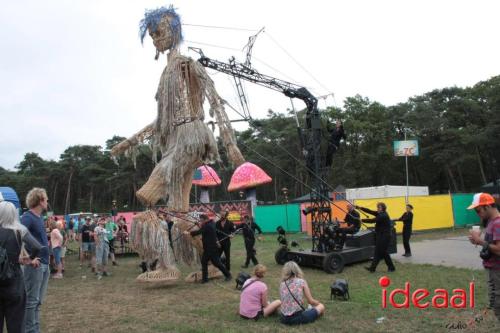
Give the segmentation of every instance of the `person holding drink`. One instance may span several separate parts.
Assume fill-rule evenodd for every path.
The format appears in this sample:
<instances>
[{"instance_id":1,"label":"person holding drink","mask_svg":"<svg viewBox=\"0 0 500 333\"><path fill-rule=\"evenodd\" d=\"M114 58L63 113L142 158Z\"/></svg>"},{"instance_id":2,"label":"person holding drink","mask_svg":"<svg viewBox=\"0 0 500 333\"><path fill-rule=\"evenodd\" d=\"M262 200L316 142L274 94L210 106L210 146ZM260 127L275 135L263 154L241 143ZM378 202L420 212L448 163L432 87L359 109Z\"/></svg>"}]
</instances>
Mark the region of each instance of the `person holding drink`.
<instances>
[{"instance_id":1,"label":"person holding drink","mask_svg":"<svg viewBox=\"0 0 500 333\"><path fill-rule=\"evenodd\" d=\"M493 310L498 320L500 320L500 214L494 198L489 193L479 193L474 195L472 204L467 209L474 209L477 214L481 219L485 234L481 239L481 231L479 226L474 226L470 232L469 239L472 244L481 246L480 256L483 261L483 265L487 272L487 280L489 304L489 308Z\"/></svg>"}]
</instances>

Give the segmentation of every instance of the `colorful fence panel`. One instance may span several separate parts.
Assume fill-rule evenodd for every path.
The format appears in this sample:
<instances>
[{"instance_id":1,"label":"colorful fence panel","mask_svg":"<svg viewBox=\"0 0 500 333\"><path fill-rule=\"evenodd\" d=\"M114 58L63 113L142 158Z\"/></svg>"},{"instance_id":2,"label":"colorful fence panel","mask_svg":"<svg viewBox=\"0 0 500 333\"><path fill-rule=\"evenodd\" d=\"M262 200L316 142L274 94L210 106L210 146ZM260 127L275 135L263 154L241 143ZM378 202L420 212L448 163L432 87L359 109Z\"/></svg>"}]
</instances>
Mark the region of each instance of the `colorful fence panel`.
<instances>
[{"instance_id":1,"label":"colorful fence panel","mask_svg":"<svg viewBox=\"0 0 500 333\"><path fill-rule=\"evenodd\" d=\"M300 224L300 204L287 204L285 205L276 205L256 206L254 209L255 219L256 223L260 226L263 232L270 232L275 233L278 226L282 226L287 232L297 232L301 231Z\"/></svg>"},{"instance_id":2,"label":"colorful fence panel","mask_svg":"<svg viewBox=\"0 0 500 333\"><path fill-rule=\"evenodd\" d=\"M452 203L450 195L433 195L431 196L417 196L409 198L409 203L414 206L414 211L413 230L425 230L443 228L450 228L454 226ZM405 210L405 197L395 197L397 198L366 199L354 201L356 205L366 207L376 211L376 203L381 201L387 205L387 210L391 219L395 219L401 217ZM396 230L398 233L402 231L402 222L396 222ZM365 218L362 213L360 218Z\"/></svg>"},{"instance_id":3,"label":"colorful fence panel","mask_svg":"<svg viewBox=\"0 0 500 333\"><path fill-rule=\"evenodd\" d=\"M332 213L332 218L335 218L340 221L344 220L346 214L348 202L344 200L335 201L331 203ZM301 229L303 232L307 232L308 235L312 235L311 215L309 213L306 217L304 214L300 213L301 223ZM302 203L300 208L300 212L310 206L310 203Z\"/></svg>"},{"instance_id":4,"label":"colorful fence panel","mask_svg":"<svg viewBox=\"0 0 500 333\"><path fill-rule=\"evenodd\" d=\"M472 200L474 194L466 193L468 194L452 194L452 198L453 212L455 223L454 222L455 227L464 227L467 225L477 224L480 223L480 217L476 214L474 210L467 210L467 207L471 204Z\"/></svg>"}]
</instances>

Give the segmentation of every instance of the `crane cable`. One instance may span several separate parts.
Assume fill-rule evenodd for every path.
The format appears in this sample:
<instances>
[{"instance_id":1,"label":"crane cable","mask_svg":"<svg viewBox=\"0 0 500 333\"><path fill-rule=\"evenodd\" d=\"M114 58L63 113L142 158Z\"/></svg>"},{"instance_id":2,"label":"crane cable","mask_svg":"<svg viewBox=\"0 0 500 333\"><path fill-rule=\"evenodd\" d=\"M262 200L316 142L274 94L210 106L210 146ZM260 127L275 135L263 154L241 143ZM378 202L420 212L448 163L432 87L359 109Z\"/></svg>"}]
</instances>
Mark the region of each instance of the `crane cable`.
<instances>
[{"instance_id":1,"label":"crane cable","mask_svg":"<svg viewBox=\"0 0 500 333\"><path fill-rule=\"evenodd\" d=\"M316 77L301 64L282 46L277 42L275 38L274 38L266 31L263 32L270 38L270 40L274 42L278 48L279 48L294 62L306 73L318 84L327 92L329 93L330 91L327 87L320 82Z\"/></svg>"},{"instance_id":2,"label":"crane cable","mask_svg":"<svg viewBox=\"0 0 500 333\"><path fill-rule=\"evenodd\" d=\"M263 155L258 152L244 143L240 142L245 148L253 152L262 159L268 162L275 167L299 183L312 191L315 191L315 189L305 183L279 166L270 159ZM287 150L285 148L278 145L279 148L285 152L297 162L303 168L309 171L314 176L324 184L331 190L332 190L331 186L315 173L306 166L303 165L301 161L300 161ZM346 211L327 197L325 198L321 193L317 193L321 198L326 201L333 205L343 212L353 217L350 213ZM241 116L237 110L226 101L224 101L232 110L236 112ZM254 121L249 121L249 124L255 129ZM348 200L346 200L350 205L356 206ZM363 211L362 213L367 216Z\"/></svg>"},{"instance_id":3,"label":"crane cable","mask_svg":"<svg viewBox=\"0 0 500 333\"><path fill-rule=\"evenodd\" d=\"M251 32L255 32L259 30L257 29L253 29L234 27L214 26L197 24L183 23L181 24L184 26L200 27L205 28L219 29L228 30L240 31Z\"/></svg>"}]
</instances>

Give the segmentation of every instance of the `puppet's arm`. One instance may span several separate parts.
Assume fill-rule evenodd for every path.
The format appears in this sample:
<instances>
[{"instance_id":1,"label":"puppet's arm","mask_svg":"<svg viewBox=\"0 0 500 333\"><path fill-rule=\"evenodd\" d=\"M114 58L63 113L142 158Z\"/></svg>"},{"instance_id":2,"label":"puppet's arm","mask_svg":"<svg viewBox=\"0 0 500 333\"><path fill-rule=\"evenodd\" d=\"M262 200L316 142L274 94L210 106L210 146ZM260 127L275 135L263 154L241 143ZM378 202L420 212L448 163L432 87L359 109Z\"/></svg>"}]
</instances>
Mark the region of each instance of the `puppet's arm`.
<instances>
[{"instance_id":1,"label":"puppet's arm","mask_svg":"<svg viewBox=\"0 0 500 333\"><path fill-rule=\"evenodd\" d=\"M112 148L111 153L112 156L116 156L120 155L134 147L153 135L155 131L155 125L156 121L149 124L138 132L130 137L117 144Z\"/></svg>"},{"instance_id":2,"label":"puppet's arm","mask_svg":"<svg viewBox=\"0 0 500 333\"><path fill-rule=\"evenodd\" d=\"M228 158L232 164L236 167L246 162L237 145L236 138L229 119L226 113L223 105L223 101L216 90L213 82L207 74L203 66L196 62L195 65L196 71L201 80L204 81L205 95L207 97L210 107L209 113L211 117L215 116L222 140L228 154Z\"/></svg>"}]
</instances>

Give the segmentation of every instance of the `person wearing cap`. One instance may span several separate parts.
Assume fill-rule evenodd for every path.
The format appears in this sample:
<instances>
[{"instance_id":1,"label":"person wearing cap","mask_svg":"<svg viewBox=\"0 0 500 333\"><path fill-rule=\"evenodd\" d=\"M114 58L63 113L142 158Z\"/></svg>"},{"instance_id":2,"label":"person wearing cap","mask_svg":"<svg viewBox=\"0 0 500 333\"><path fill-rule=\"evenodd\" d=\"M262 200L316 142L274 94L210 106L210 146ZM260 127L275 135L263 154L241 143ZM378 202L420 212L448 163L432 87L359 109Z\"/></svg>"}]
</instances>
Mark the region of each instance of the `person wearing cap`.
<instances>
[{"instance_id":1,"label":"person wearing cap","mask_svg":"<svg viewBox=\"0 0 500 333\"><path fill-rule=\"evenodd\" d=\"M489 303L489 308L493 309L496 317L500 321L500 214L494 198L489 193L479 193L474 195L472 203L467 209L474 209L480 218L485 229L485 237L481 239L481 230L470 230L469 240L473 244L482 246L480 256L483 260L483 265L487 272L487 279Z\"/></svg>"},{"instance_id":2,"label":"person wearing cap","mask_svg":"<svg viewBox=\"0 0 500 333\"><path fill-rule=\"evenodd\" d=\"M412 233L413 210L413 206L411 204L407 204L406 207L406 212L398 219L393 220L395 221L399 221L403 222L403 232L402 230L403 242L405 253L402 255L406 257L411 257L412 255L409 241Z\"/></svg>"}]
</instances>

